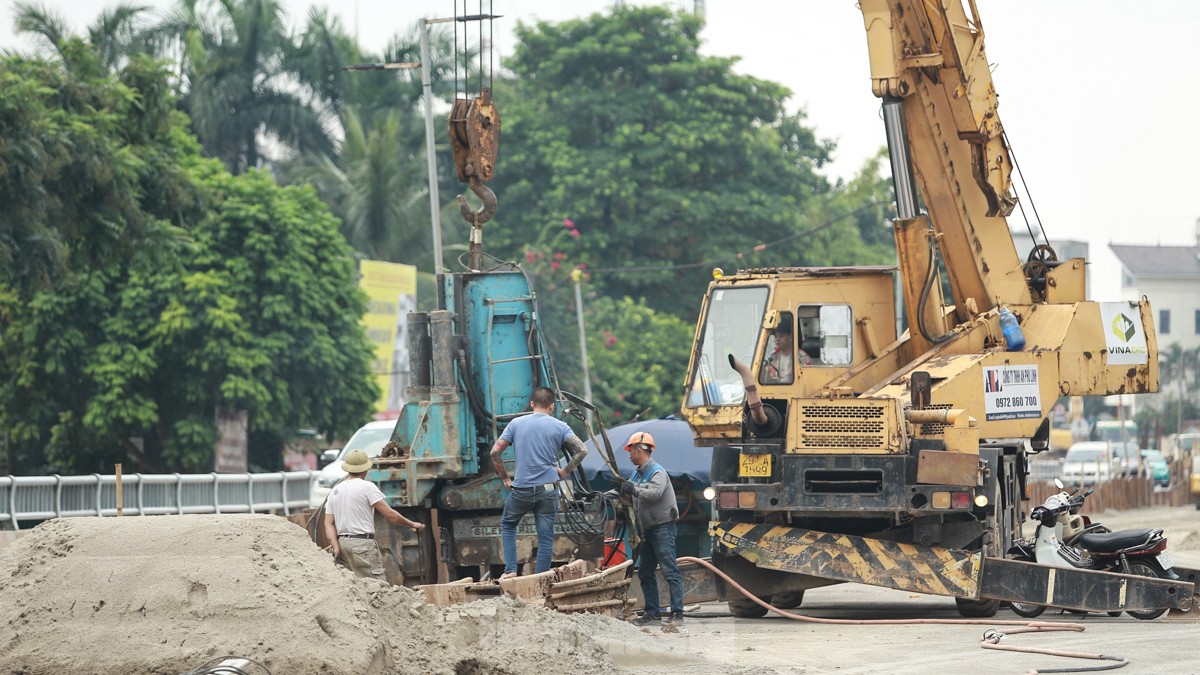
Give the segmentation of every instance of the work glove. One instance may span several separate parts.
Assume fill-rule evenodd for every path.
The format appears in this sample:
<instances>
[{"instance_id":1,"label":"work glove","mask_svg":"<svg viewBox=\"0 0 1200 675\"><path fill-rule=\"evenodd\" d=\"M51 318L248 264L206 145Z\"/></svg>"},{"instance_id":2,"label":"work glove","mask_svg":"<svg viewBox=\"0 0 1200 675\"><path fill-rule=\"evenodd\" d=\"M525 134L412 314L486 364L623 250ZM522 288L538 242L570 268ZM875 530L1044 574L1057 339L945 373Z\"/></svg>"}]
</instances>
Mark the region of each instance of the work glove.
<instances>
[{"instance_id":1,"label":"work glove","mask_svg":"<svg viewBox=\"0 0 1200 675\"><path fill-rule=\"evenodd\" d=\"M630 495L630 496L634 494L634 483L631 481L626 479L621 481L620 488L620 493L624 495Z\"/></svg>"}]
</instances>

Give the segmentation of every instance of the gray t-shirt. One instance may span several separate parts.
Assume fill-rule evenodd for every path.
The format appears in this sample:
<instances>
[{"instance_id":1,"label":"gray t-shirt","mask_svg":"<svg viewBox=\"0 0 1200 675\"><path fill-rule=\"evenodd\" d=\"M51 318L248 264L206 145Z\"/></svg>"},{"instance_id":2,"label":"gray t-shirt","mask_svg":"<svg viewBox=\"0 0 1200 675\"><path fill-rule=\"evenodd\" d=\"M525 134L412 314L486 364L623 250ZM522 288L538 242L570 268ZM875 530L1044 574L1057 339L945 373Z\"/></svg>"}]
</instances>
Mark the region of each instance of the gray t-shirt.
<instances>
[{"instance_id":1,"label":"gray t-shirt","mask_svg":"<svg viewBox=\"0 0 1200 675\"><path fill-rule=\"evenodd\" d=\"M552 483L559 480L557 469L563 443L575 434L567 424L545 413L536 412L514 419L504 429L501 438L514 448L515 462L513 487L525 488Z\"/></svg>"},{"instance_id":2,"label":"gray t-shirt","mask_svg":"<svg viewBox=\"0 0 1200 675\"><path fill-rule=\"evenodd\" d=\"M348 478L333 488L326 502L326 513L333 515L337 534L374 534L374 505L384 499L384 495L376 484L366 480Z\"/></svg>"}]
</instances>

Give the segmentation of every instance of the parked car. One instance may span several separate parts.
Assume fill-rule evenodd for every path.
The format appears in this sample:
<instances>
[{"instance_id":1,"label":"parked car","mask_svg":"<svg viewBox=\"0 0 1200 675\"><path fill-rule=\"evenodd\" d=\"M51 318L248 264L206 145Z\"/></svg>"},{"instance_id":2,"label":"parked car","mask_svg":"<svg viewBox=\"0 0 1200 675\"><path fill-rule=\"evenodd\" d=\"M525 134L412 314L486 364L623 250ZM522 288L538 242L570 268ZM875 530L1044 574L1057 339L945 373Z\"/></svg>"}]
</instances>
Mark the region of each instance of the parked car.
<instances>
[{"instance_id":1,"label":"parked car","mask_svg":"<svg viewBox=\"0 0 1200 675\"><path fill-rule=\"evenodd\" d=\"M1142 465L1141 449L1133 442L1109 441L1114 464L1113 468L1116 476L1141 476L1145 475Z\"/></svg>"},{"instance_id":2,"label":"parked car","mask_svg":"<svg viewBox=\"0 0 1200 675\"><path fill-rule=\"evenodd\" d=\"M1170 485L1170 467L1164 456L1157 450L1148 449L1140 451L1145 467L1156 485L1166 487Z\"/></svg>"},{"instance_id":3,"label":"parked car","mask_svg":"<svg viewBox=\"0 0 1200 675\"><path fill-rule=\"evenodd\" d=\"M370 458L378 457L394 431L396 420L371 421L354 433L332 462L322 468L310 487L310 508L317 508L322 505L333 487L347 474L342 470L341 465L347 455L354 450L364 450Z\"/></svg>"},{"instance_id":4,"label":"parked car","mask_svg":"<svg viewBox=\"0 0 1200 675\"><path fill-rule=\"evenodd\" d=\"M1113 477L1114 461L1111 451L1110 443L1106 441L1088 441L1073 444L1066 454L1062 469L1062 479L1065 484L1088 486L1107 481Z\"/></svg>"}]
</instances>

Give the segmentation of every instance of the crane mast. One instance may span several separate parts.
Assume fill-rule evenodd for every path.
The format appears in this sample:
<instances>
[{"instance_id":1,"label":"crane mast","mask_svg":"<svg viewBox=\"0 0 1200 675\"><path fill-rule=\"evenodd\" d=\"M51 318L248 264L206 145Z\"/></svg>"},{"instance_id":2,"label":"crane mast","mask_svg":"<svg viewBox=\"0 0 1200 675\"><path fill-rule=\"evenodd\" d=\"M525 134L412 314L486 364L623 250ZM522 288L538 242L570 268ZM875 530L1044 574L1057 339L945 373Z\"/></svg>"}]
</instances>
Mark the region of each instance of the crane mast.
<instances>
[{"instance_id":1,"label":"crane mast","mask_svg":"<svg viewBox=\"0 0 1200 675\"><path fill-rule=\"evenodd\" d=\"M970 17L958 0L863 0L860 5L867 34L873 93L882 99L901 221L916 221L897 230L903 275L919 278L927 267L928 236L935 237L954 294L956 322L967 321L973 312L985 312L1001 304L1028 305L1034 297L1012 240L1006 218L1017 204L1011 180L1012 162L997 108L997 97L984 49L984 31L972 1ZM913 177L928 208L928 216L917 212ZM911 308L917 298L905 297ZM903 163L911 158L912 173Z\"/></svg>"}]
</instances>

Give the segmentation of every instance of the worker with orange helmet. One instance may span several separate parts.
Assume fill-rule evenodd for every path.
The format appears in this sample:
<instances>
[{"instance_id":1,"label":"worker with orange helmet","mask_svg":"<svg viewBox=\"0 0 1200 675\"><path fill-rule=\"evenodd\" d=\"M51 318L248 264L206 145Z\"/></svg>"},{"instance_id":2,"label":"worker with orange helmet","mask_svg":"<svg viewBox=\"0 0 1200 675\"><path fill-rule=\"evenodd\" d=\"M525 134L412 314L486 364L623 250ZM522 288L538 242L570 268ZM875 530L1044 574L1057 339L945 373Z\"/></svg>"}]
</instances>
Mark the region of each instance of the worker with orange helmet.
<instances>
[{"instance_id":1,"label":"worker with orange helmet","mask_svg":"<svg viewBox=\"0 0 1200 675\"><path fill-rule=\"evenodd\" d=\"M645 601L645 608L642 616L633 622L638 625L647 625L661 622L656 570L660 566L668 585L670 600L670 622L681 622L683 618L683 589L682 576L676 560L676 521L679 515L675 493L668 472L651 457L656 444L651 433L638 431L633 433L624 447L636 469L629 480L622 480L619 491L632 499L639 529L642 537L637 564L638 574Z\"/></svg>"}]
</instances>

